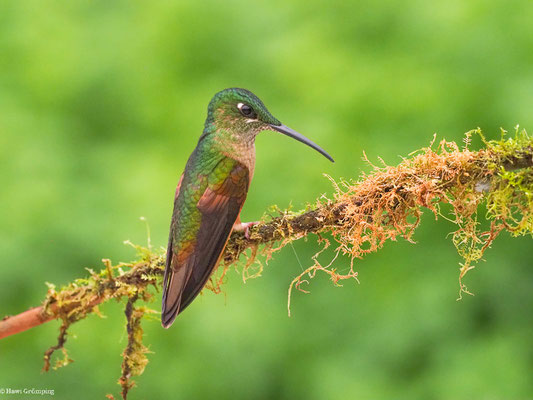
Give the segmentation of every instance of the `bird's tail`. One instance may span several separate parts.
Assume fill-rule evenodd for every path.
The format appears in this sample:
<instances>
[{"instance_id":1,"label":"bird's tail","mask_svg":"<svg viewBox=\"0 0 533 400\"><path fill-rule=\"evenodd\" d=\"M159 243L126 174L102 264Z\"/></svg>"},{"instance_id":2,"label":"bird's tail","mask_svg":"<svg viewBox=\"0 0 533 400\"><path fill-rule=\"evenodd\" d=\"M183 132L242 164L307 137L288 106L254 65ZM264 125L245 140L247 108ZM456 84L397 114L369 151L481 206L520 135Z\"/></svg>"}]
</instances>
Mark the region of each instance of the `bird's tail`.
<instances>
[{"instance_id":1,"label":"bird's tail","mask_svg":"<svg viewBox=\"0 0 533 400\"><path fill-rule=\"evenodd\" d=\"M164 279L164 288L162 300L162 309L161 320L163 328L169 328L178 314L180 310L181 299L184 287L187 280L186 273L187 275L187 268L179 268L177 271L167 268Z\"/></svg>"}]
</instances>

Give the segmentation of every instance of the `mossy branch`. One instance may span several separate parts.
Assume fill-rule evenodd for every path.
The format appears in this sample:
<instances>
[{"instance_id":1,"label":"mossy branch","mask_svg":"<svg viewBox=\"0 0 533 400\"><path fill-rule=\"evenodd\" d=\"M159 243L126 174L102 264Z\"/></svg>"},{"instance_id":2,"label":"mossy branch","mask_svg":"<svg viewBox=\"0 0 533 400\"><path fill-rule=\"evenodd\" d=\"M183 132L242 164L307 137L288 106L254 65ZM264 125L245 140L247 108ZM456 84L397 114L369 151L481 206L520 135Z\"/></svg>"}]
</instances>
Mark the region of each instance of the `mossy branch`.
<instances>
[{"instance_id":1,"label":"mossy branch","mask_svg":"<svg viewBox=\"0 0 533 400\"><path fill-rule=\"evenodd\" d=\"M291 242L312 233L317 235L322 248L313 258L313 264L293 280L289 289L289 301L292 288L303 290L300 285L319 271L327 273L335 284L344 279L357 278L353 261L381 248L387 240L395 240L400 236L410 242L424 209L429 209L436 218L440 216L454 222L457 227L452 236L453 243L464 260L459 272L460 294L469 292L461 281L500 233L505 230L512 235L533 235L533 142L526 132L517 129L513 138L506 138L504 130L500 141L487 141L479 129L467 133L462 148L453 142L442 141L412 154L397 166L374 166L366 158L373 170L356 181L333 181L335 192L332 198L322 197L302 213L279 212L279 216L266 218L251 229L248 239L242 232L233 232L226 247L223 260L224 267L217 278L213 277L207 287L218 293L226 271L246 252L247 261L242 268L243 278L250 277L253 262L259 250L269 259L274 252ZM5 317L0 323L0 339L12 335L54 319L62 319L58 343L45 353L45 370L49 370L51 354L60 348L64 353L64 359L59 361L57 367L70 362L64 348L68 327L93 312L98 312L98 305L112 299L127 299L125 314L127 322L128 344L123 354L122 375L119 381L124 399L132 385L131 377L142 373L147 362L146 356L147 350L142 343L141 321L144 315L152 311L145 307L134 308L134 303L139 300L150 302L154 296L150 289L159 287L164 266L164 255L136 245L140 255L137 261L113 266L109 260L103 260L105 267L98 273L91 270L89 278L79 279L57 291L51 284L42 305L15 316ZM318 262L318 255L331 244L324 236L328 232L336 243L335 256L327 266ZM347 254L351 261L349 273L340 274L331 266L339 254ZM478 207L485 203L490 227L482 231L478 217ZM479 134L485 147L474 152L468 148L472 134ZM451 210L444 215L440 207L446 203Z\"/></svg>"}]
</instances>

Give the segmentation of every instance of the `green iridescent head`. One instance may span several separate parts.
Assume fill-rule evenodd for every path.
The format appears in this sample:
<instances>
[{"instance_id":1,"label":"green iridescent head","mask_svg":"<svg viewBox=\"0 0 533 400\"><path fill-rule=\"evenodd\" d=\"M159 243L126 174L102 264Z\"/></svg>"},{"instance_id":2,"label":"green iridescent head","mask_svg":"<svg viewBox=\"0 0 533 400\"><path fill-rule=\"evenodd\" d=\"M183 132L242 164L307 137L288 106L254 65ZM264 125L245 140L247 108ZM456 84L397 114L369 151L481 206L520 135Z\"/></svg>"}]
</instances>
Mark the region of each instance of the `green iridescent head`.
<instances>
[{"instance_id":1,"label":"green iridescent head","mask_svg":"<svg viewBox=\"0 0 533 400\"><path fill-rule=\"evenodd\" d=\"M245 89L237 88L229 88L216 93L209 104L208 111L208 115L206 123L215 123L217 128L230 128L234 130L239 127L256 129L260 127L264 130L269 129L268 125L281 125L280 121L275 118L268 110L260 99L251 92Z\"/></svg>"},{"instance_id":2,"label":"green iridescent head","mask_svg":"<svg viewBox=\"0 0 533 400\"><path fill-rule=\"evenodd\" d=\"M293 138L313 148L318 151L331 161L334 160L324 150L307 138L283 124L271 114L261 100L251 92L245 89L237 88L229 88L216 93L208 105L208 115L205 124L204 136L212 134L220 135L232 140L253 141L258 133L265 130L277 131Z\"/></svg>"}]
</instances>

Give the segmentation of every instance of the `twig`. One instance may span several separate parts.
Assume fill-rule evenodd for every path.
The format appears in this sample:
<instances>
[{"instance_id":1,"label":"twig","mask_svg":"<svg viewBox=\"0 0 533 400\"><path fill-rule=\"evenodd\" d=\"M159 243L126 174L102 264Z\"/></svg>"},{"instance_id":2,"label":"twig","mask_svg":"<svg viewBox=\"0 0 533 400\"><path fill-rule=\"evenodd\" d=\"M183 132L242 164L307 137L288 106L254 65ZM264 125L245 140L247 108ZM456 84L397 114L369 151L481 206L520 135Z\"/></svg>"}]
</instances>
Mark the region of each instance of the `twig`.
<instances>
[{"instance_id":1,"label":"twig","mask_svg":"<svg viewBox=\"0 0 533 400\"><path fill-rule=\"evenodd\" d=\"M429 209L436 217L441 216L456 224L457 230L453 234L453 242L464 261L461 265L459 280L460 293L470 293L462 281L466 272L472 269L499 234L505 230L514 235L533 235L533 143L525 131L516 133L515 139L487 142L478 130L475 130L482 138L486 148L475 152L468 149L469 137L463 149L453 142L442 141L435 152L431 147L423 149L421 153L405 159L397 166L373 166L374 170L357 182L334 182L335 193L331 200L323 196L304 213L292 214L286 211L279 216L253 226L247 237L241 232L233 232L225 249L223 275L206 287L220 293L220 284L229 265L235 264L248 248L252 249L243 268L243 278L247 275L257 253L266 253L268 261L272 254L292 241L314 232L322 249L313 257L314 263L293 280L289 289L289 302L292 288L304 291L301 286L319 271L329 274L335 286L345 279L357 279L353 261L380 249L387 240L395 240L398 236L413 242L412 236L421 219L422 209ZM140 261L112 266L109 260L103 259L105 267L99 273L89 270L91 277L77 280L58 291L51 284L43 304L14 316L8 316L0 321L0 339L19 333L54 319L62 319L57 344L46 350L44 370L49 370L51 355L60 348L66 357L56 365L65 365L70 361L64 347L69 326L97 310L98 305L112 299L127 298L125 313L127 321L128 344L123 353L122 374L119 380L124 400L134 383L130 378L141 374L148 361L146 357L148 350L142 343L143 332L141 322L144 315L153 311L146 307L134 307L135 300L152 301L153 295L147 288L160 286L164 267L164 256L156 254L149 248L136 247L140 254ZM317 257L332 243L322 233L330 233L337 243L335 258L323 267ZM340 253L349 255L351 260L349 273L340 274L332 264ZM482 201L487 204L487 218L491 222L489 231L480 231L477 210ZM451 206L451 218L442 215L438 206L444 202Z\"/></svg>"},{"instance_id":2,"label":"twig","mask_svg":"<svg viewBox=\"0 0 533 400\"><path fill-rule=\"evenodd\" d=\"M533 166L533 147L530 139L520 146L513 142L514 149L505 148L509 142L486 142L488 148L475 152L465 149L461 150L453 143L441 142L440 149L452 148L439 155L439 165L425 166L428 156L438 156L430 148L426 149L424 154L405 160L397 167L390 167L384 175L385 167L375 167L377 172L355 185L358 189L344 196L338 193L335 201L328 201L298 215L283 215L251 227L249 239L241 232L233 232L227 245L223 259L226 265L235 263L246 249L302 237L309 234L346 228L347 218L358 214L364 225L372 224L377 216L374 211L383 205L383 199L389 196L387 201L393 205L393 211L402 204L410 207L423 206L434 210L431 196L442 195L449 190L454 191L459 184L462 188L475 187L478 182L490 182L491 177L495 177L500 169L514 170ZM149 254L140 262L120 265L129 270L115 277L111 274L109 260L103 260L106 265L105 277L98 279L96 285L77 285L76 290L61 299L49 293L44 304L14 316L6 316L0 322L0 339L13 335L73 312L86 314L92 312L96 305L115 297L125 285L137 286L158 285L157 278L163 274L164 257ZM493 241L495 230L489 236ZM406 171L406 162L411 169ZM440 201L450 201L440 197ZM413 200L414 193L418 197ZM453 195L458 196L457 190ZM417 161L417 157L424 158Z\"/></svg>"}]
</instances>

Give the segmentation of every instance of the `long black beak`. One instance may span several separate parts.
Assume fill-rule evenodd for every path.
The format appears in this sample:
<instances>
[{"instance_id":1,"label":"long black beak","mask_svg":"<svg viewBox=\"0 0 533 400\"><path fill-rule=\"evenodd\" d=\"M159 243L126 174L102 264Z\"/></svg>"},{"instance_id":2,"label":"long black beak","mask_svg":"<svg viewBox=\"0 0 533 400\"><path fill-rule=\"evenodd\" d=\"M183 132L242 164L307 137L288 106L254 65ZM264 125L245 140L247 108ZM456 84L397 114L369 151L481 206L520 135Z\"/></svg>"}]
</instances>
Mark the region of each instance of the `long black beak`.
<instances>
[{"instance_id":1,"label":"long black beak","mask_svg":"<svg viewBox=\"0 0 533 400\"><path fill-rule=\"evenodd\" d=\"M290 128L284 125L276 125L270 124L271 128L283 134L293 138L305 144L314 149L320 153L332 162L334 162L333 158L323 149L312 141L301 134Z\"/></svg>"}]
</instances>

